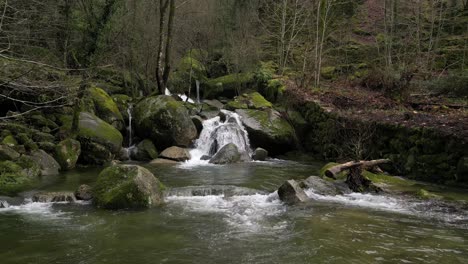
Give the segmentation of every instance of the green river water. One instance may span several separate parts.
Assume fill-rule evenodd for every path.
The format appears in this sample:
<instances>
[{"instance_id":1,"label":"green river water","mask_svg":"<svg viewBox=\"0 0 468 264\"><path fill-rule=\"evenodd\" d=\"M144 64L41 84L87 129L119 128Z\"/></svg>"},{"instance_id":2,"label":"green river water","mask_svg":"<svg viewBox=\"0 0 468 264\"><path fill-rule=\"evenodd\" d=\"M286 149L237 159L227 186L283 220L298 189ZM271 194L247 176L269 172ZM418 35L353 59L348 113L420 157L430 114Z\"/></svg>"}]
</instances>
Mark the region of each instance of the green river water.
<instances>
[{"instance_id":1,"label":"green river water","mask_svg":"<svg viewBox=\"0 0 468 264\"><path fill-rule=\"evenodd\" d=\"M307 192L315 200L299 206L287 207L281 203L273 192L285 179L301 179L316 174L322 163L296 163L276 160L269 162L219 166L174 166L162 165L147 167L168 186L173 187L221 185L229 185L252 188L267 192L253 195L168 196L164 207L141 211L109 211L96 209L88 204L56 204L22 203L0 210L0 264L31 263L37 264L66 263L78 264L105 263L299 263L468 263L468 221L467 210L453 210L423 201L390 195L377 196L357 194L333 197L318 196L311 191ZM57 176L43 178L43 184L40 190L57 191L74 190L82 183L93 185L100 169L81 169Z\"/></svg>"}]
</instances>

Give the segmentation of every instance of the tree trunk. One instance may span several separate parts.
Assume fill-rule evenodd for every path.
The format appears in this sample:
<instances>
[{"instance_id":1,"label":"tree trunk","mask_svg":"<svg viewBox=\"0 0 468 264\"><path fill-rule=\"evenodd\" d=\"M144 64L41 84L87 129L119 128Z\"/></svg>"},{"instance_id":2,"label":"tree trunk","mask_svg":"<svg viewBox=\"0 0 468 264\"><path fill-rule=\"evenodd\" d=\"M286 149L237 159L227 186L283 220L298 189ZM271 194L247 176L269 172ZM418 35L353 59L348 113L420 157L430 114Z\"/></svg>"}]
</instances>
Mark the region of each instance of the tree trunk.
<instances>
[{"instance_id":1,"label":"tree trunk","mask_svg":"<svg viewBox=\"0 0 468 264\"><path fill-rule=\"evenodd\" d=\"M392 162L388 159L378 159L380 160L362 161L353 161L337 165L330 168L325 171L325 175L328 177L335 179L337 175L341 172L345 170L349 170L356 167L365 168L370 168L383 164L391 163Z\"/></svg>"}]
</instances>

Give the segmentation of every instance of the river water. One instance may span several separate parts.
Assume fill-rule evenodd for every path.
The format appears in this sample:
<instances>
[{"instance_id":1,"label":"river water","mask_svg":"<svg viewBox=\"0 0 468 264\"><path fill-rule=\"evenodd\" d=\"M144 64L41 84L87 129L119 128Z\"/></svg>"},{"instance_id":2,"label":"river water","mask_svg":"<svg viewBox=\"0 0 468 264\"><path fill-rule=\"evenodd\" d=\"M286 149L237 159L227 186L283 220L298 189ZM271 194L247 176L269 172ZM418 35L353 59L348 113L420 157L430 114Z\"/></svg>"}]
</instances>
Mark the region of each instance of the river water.
<instances>
[{"instance_id":1,"label":"river water","mask_svg":"<svg viewBox=\"0 0 468 264\"><path fill-rule=\"evenodd\" d=\"M468 218L465 211L455 213L424 202L393 196L354 195L330 197L316 195L311 189L306 192L315 200L299 206L287 207L279 201L274 191L285 179L303 179L316 173L323 164L274 160L267 162L258 162L221 166L210 165L194 166L189 164L174 166L160 165L148 167L168 186L178 188L169 194L163 207L139 211L113 211L99 210L86 203L72 204L22 203L0 210L0 263L84 263L323 263L468 263ZM92 168L72 171L59 176L44 178L41 190L56 191L73 190L82 183L93 184L100 170ZM210 188L223 189L217 185L224 185L225 192L209 192ZM198 189L205 189L194 196L190 190Z\"/></svg>"}]
</instances>

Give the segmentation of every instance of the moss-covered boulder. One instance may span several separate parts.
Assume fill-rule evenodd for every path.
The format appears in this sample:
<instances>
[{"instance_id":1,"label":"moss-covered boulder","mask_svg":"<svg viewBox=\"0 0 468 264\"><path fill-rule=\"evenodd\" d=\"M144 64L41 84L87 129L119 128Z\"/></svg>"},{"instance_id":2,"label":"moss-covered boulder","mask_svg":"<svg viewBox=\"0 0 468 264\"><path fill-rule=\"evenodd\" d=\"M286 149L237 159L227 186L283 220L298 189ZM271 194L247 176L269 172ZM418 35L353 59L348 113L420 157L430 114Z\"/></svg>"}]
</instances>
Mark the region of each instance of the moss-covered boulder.
<instances>
[{"instance_id":1,"label":"moss-covered boulder","mask_svg":"<svg viewBox=\"0 0 468 264\"><path fill-rule=\"evenodd\" d=\"M113 126L119 130L123 130L125 122L124 124L123 118L116 103L114 102L113 98L108 95L103 89L96 87L90 87L87 91L87 96L93 103L94 108L94 112L97 116Z\"/></svg>"},{"instance_id":2,"label":"moss-covered boulder","mask_svg":"<svg viewBox=\"0 0 468 264\"><path fill-rule=\"evenodd\" d=\"M133 160L142 161L150 161L157 158L158 156L158 152L152 141L148 139L146 139L137 144L136 149L131 153L131 157Z\"/></svg>"},{"instance_id":3,"label":"moss-covered boulder","mask_svg":"<svg viewBox=\"0 0 468 264\"><path fill-rule=\"evenodd\" d=\"M62 170L66 170L73 169L75 166L81 153L81 145L79 141L72 139L66 139L60 142L59 142L55 148L55 156L57 160L60 165Z\"/></svg>"},{"instance_id":4,"label":"moss-covered boulder","mask_svg":"<svg viewBox=\"0 0 468 264\"><path fill-rule=\"evenodd\" d=\"M150 97L144 99L136 105L134 112L136 134L142 138L150 138L158 149L164 149L171 146L175 146L188 147L197 135L197 129L192 121L188 112L183 103L175 100L175 99L169 96L161 95L162 96Z\"/></svg>"},{"instance_id":5,"label":"moss-covered boulder","mask_svg":"<svg viewBox=\"0 0 468 264\"><path fill-rule=\"evenodd\" d=\"M85 163L94 164L103 164L111 160L113 156L117 155L121 149L123 138L120 132L114 127L92 114L85 112L81 112L79 120L79 130L77 138L81 145L82 158Z\"/></svg>"},{"instance_id":6,"label":"moss-covered boulder","mask_svg":"<svg viewBox=\"0 0 468 264\"><path fill-rule=\"evenodd\" d=\"M145 208L149 208L163 203L163 191L164 187L160 181L148 170L142 167L135 165L114 165L103 170L99 175L96 183L93 189L94 199L94 204L99 207L109 209Z\"/></svg>"},{"instance_id":7,"label":"moss-covered boulder","mask_svg":"<svg viewBox=\"0 0 468 264\"><path fill-rule=\"evenodd\" d=\"M37 181L40 174L40 168L38 164L33 161L30 157L26 156L22 156L16 162L10 161L0 161L0 195L14 195L19 192L27 189L32 187Z\"/></svg>"},{"instance_id":8,"label":"moss-covered boulder","mask_svg":"<svg viewBox=\"0 0 468 264\"><path fill-rule=\"evenodd\" d=\"M280 113L272 109L265 110L243 109L239 109L235 112L240 115L243 124L248 132L251 145L254 147L260 147L266 149L271 155L276 155L285 153L296 148L296 137L294 128L280 115Z\"/></svg>"},{"instance_id":9,"label":"moss-covered boulder","mask_svg":"<svg viewBox=\"0 0 468 264\"><path fill-rule=\"evenodd\" d=\"M252 92L252 93L243 94L243 95L235 97L236 98L232 101L231 101L226 105L226 109L230 110L241 109L263 109L272 108L273 105L263 97L260 93L256 92Z\"/></svg>"},{"instance_id":10,"label":"moss-covered boulder","mask_svg":"<svg viewBox=\"0 0 468 264\"><path fill-rule=\"evenodd\" d=\"M14 160L20 157L20 154L10 147L5 145L0 145L0 161L3 160Z\"/></svg>"}]
</instances>

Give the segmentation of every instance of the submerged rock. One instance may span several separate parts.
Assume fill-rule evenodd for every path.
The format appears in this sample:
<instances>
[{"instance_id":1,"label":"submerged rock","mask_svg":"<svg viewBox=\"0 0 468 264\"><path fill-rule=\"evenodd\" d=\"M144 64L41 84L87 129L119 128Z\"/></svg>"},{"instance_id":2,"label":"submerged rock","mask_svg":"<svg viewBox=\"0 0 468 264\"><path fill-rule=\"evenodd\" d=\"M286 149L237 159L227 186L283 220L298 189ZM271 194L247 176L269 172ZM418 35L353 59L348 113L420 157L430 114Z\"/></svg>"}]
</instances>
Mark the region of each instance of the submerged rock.
<instances>
[{"instance_id":1,"label":"submerged rock","mask_svg":"<svg viewBox=\"0 0 468 264\"><path fill-rule=\"evenodd\" d=\"M9 203L6 201L0 200L0 208L8 208L9 207Z\"/></svg>"},{"instance_id":2,"label":"submerged rock","mask_svg":"<svg viewBox=\"0 0 468 264\"><path fill-rule=\"evenodd\" d=\"M79 141L72 139L66 139L58 143L55 149L55 156L57 160L57 161L60 165L62 170L69 170L74 168L79 157L81 153L81 146Z\"/></svg>"},{"instance_id":3,"label":"submerged rock","mask_svg":"<svg viewBox=\"0 0 468 264\"><path fill-rule=\"evenodd\" d=\"M278 190L279 199L287 204L291 205L307 201L309 198L304 191L300 186L295 180L287 180Z\"/></svg>"},{"instance_id":4,"label":"submerged rock","mask_svg":"<svg viewBox=\"0 0 468 264\"><path fill-rule=\"evenodd\" d=\"M54 175L58 174L60 169L60 165L53 157L48 154L43 150L36 150L38 151L33 151L31 154L31 158L37 163L38 163L41 169L41 174L44 175Z\"/></svg>"},{"instance_id":5,"label":"submerged rock","mask_svg":"<svg viewBox=\"0 0 468 264\"><path fill-rule=\"evenodd\" d=\"M182 102L179 102L169 96L160 95L155 97L149 97L144 99L136 105L134 115L136 131L137 135L143 138L148 138L152 140L158 149L163 149L174 146L188 147L197 136L197 130L189 115L188 111Z\"/></svg>"},{"instance_id":6,"label":"submerged rock","mask_svg":"<svg viewBox=\"0 0 468 264\"><path fill-rule=\"evenodd\" d=\"M268 151L262 148L256 148L252 156L253 160L261 161L265 161L268 156Z\"/></svg>"},{"instance_id":7,"label":"submerged rock","mask_svg":"<svg viewBox=\"0 0 468 264\"><path fill-rule=\"evenodd\" d=\"M115 165L104 169L99 175L94 189L94 202L96 206L108 209L143 208L148 208L159 205L163 203L163 189L165 188L155 176L148 170L142 167L135 165Z\"/></svg>"},{"instance_id":8,"label":"submerged rock","mask_svg":"<svg viewBox=\"0 0 468 264\"><path fill-rule=\"evenodd\" d=\"M32 198L33 202L47 203L56 202L76 202L76 198L74 194L71 192L42 192L35 194Z\"/></svg>"},{"instance_id":9,"label":"submerged rock","mask_svg":"<svg viewBox=\"0 0 468 264\"><path fill-rule=\"evenodd\" d=\"M191 157L190 153L187 149L174 146L169 148L168 148L161 152L160 157L163 158L176 161L185 161L190 159Z\"/></svg>"},{"instance_id":10,"label":"submerged rock","mask_svg":"<svg viewBox=\"0 0 468 264\"><path fill-rule=\"evenodd\" d=\"M225 164L236 163L241 161L241 154L235 144L230 143L221 148L210 160L209 163L216 164Z\"/></svg>"},{"instance_id":11,"label":"submerged rock","mask_svg":"<svg viewBox=\"0 0 468 264\"><path fill-rule=\"evenodd\" d=\"M83 184L82 186L81 184L75 192L75 195L77 199L78 200L82 200L87 201L92 199L93 198L92 187L88 186L90 185Z\"/></svg>"},{"instance_id":12,"label":"submerged rock","mask_svg":"<svg viewBox=\"0 0 468 264\"><path fill-rule=\"evenodd\" d=\"M152 164L176 164L179 162L172 160L160 158L157 159L153 160L149 163Z\"/></svg>"},{"instance_id":13,"label":"submerged rock","mask_svg":"<svg viewBox=\"0 0 468 264\"><path fill-rule=\"evenodd\" d=\"M240 115L242 122L248 133L251 144L255 147L260 147L267 150L274 155L281 154L296 148L296 137L294 128L282 117L280 113L272 109L261 110L245 109L237 109L236 113Z\"/></svg>"}]
</instances>

